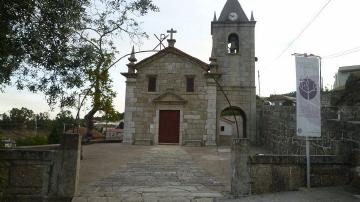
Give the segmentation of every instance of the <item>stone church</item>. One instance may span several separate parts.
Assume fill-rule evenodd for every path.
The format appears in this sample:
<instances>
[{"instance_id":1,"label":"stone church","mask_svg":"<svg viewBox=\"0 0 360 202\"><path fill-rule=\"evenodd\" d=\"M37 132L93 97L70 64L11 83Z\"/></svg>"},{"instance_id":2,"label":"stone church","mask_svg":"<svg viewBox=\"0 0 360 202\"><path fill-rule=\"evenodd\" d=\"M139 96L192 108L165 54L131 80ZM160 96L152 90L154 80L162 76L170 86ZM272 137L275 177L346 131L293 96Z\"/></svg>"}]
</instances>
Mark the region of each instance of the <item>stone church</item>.
<instances>
[{"instance_id":1,"label":"stone church","mask_svg":"<svg viewBox=\"0 0 360 202\"><path fill-rule=\"evenodd\" d=\"M171 36L168 40L168 47L137 63L134 52L129 59L128 72L122 74L126 79L125 124L123 142L130 144L144 144L148 145L157 144L202 145L214 145L219 144L220 132L224 127L219 125L223 110L237 111L238 123L242 129L237 133L239 137L246 137L253 141L256 135L255 52L254 31L256 23L252 14L250 20L244 12L238 0L227 0L227 1L218 19L215 14L211 26L211 33L213 40L212 52L209 63L204 62L174 47L176 41L172 35L174 30L169 31Z\"/></svg>"}]
</instances>

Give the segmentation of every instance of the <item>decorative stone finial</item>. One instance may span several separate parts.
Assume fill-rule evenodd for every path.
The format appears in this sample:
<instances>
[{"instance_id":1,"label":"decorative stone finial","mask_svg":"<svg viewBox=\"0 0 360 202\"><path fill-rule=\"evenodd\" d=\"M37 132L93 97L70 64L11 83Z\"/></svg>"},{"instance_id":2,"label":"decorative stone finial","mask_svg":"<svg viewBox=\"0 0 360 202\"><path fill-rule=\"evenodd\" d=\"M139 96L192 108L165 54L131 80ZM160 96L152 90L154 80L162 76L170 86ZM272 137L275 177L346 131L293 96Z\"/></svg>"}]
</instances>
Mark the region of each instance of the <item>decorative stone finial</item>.
<instances>
[{"instance_id":1,"label":"decorative stone finial","mask_svg":"<svg viewBox=\"0 0 360 202\"><path fill-rule=\"evenodd\" d=\"M215 50L213 46L211 56L209 59L210 63L209 67L210 65L210 73L217 73L218 66L217 61L217 59L215 57Z\"/></svg>"},{"instance_id":2,"label":"decorative stone finial","mask_svg":"<svg viewBox=\"0 0 360 202\"><path fill-rule=\"evenodd\" d=\"M135 63L137 60L135 56L135 52L134 47L133 45L132 50L130 57L127 59L131 62L127 65L128 67L128 73L135 73L135 67L134 69Z\"/></svg>"},{"instance_id":3,"label":"decorative stone finial","mask_svg":"<svg viewBox=\"0 0 360 202\"><path fill-rule=\"evenodd\" d=\"M250 21L256 21L254 19L253 10L251 13L251 17Z\"/></svg>"},{"instance_id":4,"label":"decorative stone finial","mask_svg":"<svg viewBox=\"0 0 360 202\"><path fill-rule=\"evenodd\" d=\"M213 22L216 22L217 20L216 12L214 12L214 15Z\"/></svg>"},{"instance_id":5,"label":"decorative stone finial","mask_svg":"<svg viewBox=\"0 0 360 202\"><path fill-rule=\"evenodd\" d=\"M169 45L167 46L172 47L174 47L174 45L176 42L177 41L173 38L173 34L178 32L172 28L170 29L172 30L167 30L167 33L170 33L170 39L167 40Z\"/></svg>"},{"instance_id":6,"label":"decorative stone finial","mask_svg":"<svg viewBox=\"0 0 360 202\"><path fill-rule=\"evenodd\" d=\"M127 59L131 62L129 63L135 63L137 60L135 56L134 46L133 45L132 50L130 57Z\"/></svg>"}]
</instances>

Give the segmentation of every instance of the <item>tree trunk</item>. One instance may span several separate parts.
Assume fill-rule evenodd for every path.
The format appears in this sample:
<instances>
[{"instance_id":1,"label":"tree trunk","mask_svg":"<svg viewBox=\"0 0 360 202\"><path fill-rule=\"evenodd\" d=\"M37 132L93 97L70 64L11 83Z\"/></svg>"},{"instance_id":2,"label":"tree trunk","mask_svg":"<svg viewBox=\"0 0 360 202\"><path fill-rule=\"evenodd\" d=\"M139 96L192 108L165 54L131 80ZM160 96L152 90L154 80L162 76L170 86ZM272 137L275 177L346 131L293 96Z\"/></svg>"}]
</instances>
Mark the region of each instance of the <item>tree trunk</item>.
<instances>
[{"instance_id":1,"label":"tree trunk","mask_svg":"<svg viewBox=\"0 0 360 202\"><path fill-rule=\"evenodd\" d=\"M84 136L85 142L86 142L90 141L93 137L92 130L93 132L94 127L93 118L95 114L98 110L96 108L92 108L92 110L84 117L85 121L86 128L85 137Z\"/></svg>"}]
</instances>

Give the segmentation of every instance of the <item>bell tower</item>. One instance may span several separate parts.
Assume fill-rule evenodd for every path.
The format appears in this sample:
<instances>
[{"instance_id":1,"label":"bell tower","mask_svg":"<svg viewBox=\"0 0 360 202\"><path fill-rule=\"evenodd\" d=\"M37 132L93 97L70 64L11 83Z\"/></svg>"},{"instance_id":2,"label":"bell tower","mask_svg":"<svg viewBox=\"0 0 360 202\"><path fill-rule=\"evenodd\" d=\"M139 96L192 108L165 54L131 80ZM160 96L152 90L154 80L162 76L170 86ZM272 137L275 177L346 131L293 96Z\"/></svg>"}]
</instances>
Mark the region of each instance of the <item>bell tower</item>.
<instances>
[{"instance_id":1,"label":"bell tower","mask_svg":"<svg viewBox=\"0 0 360 202\"><path fill-rule=\"evenodd\" d=\"M218 19L215 14L211 25L211 32L213 40L213 49L212 58L215 58L218 65L218 73L221 75L218 80L223 90L229 99L232 106L240 111L238 114L242 125L240 133L240 137L246 137L253 141L256 139L256 98L255 75L255 26L256 22L252 13L250 20L245 13L238 0L227 0L227 1ZM223 93L218 88L217 95L217 115L218 125L217 134L220 134L219 120L221 114L229 105Z\"/></svg>"}]
</instances>

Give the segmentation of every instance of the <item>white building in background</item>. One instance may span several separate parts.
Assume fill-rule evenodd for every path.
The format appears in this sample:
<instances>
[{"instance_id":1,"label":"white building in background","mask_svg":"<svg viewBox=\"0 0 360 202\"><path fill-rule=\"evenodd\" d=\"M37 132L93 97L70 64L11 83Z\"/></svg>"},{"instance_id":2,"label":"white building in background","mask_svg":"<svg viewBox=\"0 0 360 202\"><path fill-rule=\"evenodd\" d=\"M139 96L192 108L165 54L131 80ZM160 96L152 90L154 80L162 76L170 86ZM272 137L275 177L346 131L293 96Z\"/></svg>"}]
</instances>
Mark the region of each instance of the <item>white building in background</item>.
<instances>
[{"instance_id":1,"label":"white building in background","mask_svg":"<svg viewBox=\"0 0 360 202\"><path fill-rule=\"evenodd\" d=\"M117 141L122 141L123 139L123 129L115 128L108 128L105 135L106 135L106 140Z\"/></svg>"},{"instance_id":2,"label":"white building in background","mask_svg":"<svg viewBox=\"0 0 360 202\"><path fill-rule=\"evenodd\" d=\"M351 73L358 72L360 72L360 65L356 65L352 66L348 66L340 67L337 74L335 75L334 90L341 89L345 88L345 85L347 80Z\"/></svg>"},{"instance_id":3,"label":"white building in background","mask_svg":"<svg viewBox=\"0 0 360 202\"><path fill-rule=\"evenodd\" d=\"M233 134L233 130L235 123L235 122L225 118L220 118L220 135L227 136L232 136Z\"/></svg>"}]
</instances>

